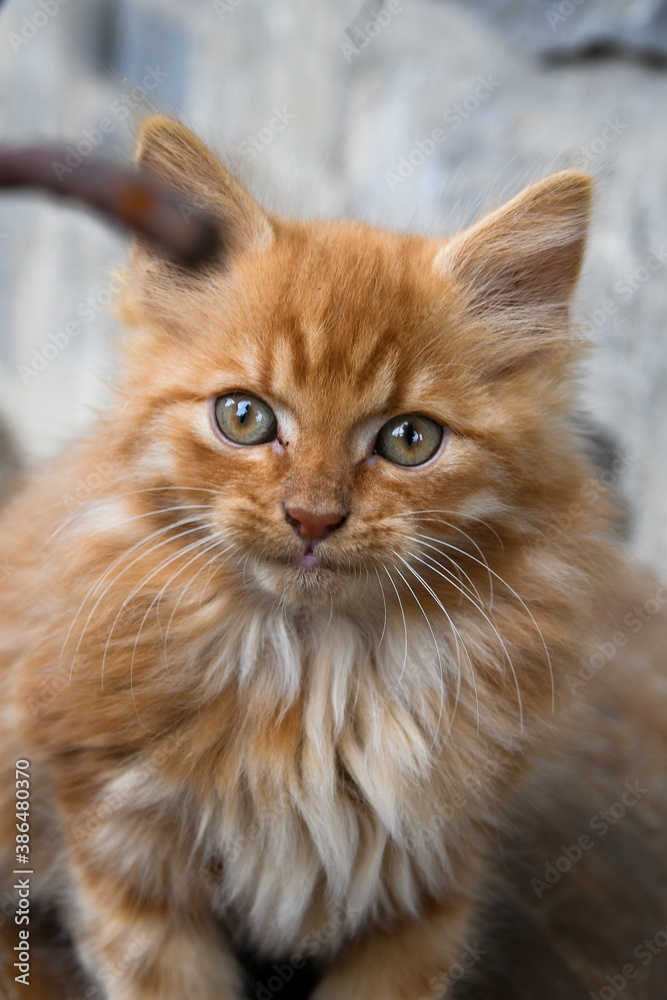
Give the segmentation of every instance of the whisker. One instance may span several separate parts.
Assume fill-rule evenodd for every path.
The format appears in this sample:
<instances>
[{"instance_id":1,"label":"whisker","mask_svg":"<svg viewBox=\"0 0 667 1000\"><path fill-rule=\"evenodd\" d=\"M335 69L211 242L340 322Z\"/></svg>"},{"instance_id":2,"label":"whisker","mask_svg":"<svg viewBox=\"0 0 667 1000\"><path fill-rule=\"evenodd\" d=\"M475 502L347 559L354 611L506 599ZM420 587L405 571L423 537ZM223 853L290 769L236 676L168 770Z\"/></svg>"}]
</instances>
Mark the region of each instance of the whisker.
<instances>
[{"instance_id":1,"label":"whisker","mask_svg":"<svg viewBox=\"0 0 667 1000\"><path fill-rule=\"evenodd\" d=\"M173 562L200 546L210 541L210 537L196 540L160 562L155 567L134 586L129 594L124 598L119 607L107 638L102 659L102 672L101 677L102 687L106 659L114 630L124 610L150 580ZM178 539L190 534L199 529L191 529L179 534ZM139 561L150 553L145 553L133 561L133 565ZM171 540L164 540L159 545L150 550L151 552L165 544Z\"/></svg>"},{"instance_id":2,"label":"whisker","mask_svg":"<svg viewBox=\"0 0 667 1000\"><path fill-rule=\"evenodd\" d=\"M390 693L391 694L399 687L407 664L408 652L408 641L407 624L403 606L399 592L392 577L387 567L383 563L383 568L387 574L394 590L396 594L403 622L404 630L404 638L405 642L404 649L404 660L399 678L394 688Z\"/></svg>"},{"instance_id":3,"label":"whisker","mask_svg":"<svg viewBox=\"0 0 667 1000\"><path fill-rule=\"evenodd\" d=\"M446 559L470 581L471 586L467 587L460 578L456 581L452 575L451 580L452 584L474 603L478 602L480 606L484 606L484 601L478 589L468 574L461 570L456 561L445 553L441 552L437 545L424 541L424 539L430 539L432 536L418 534L417 536L405 536L410 540L417 542L420 548L426 547L436 551L438 555ZM430 559L434 562L445 572L451 575L451 571L425 552L424 556Z\"/></svg>"},{"instance_id":4,"label":"whisker","mask_svg":"<svg viewBox=\"0 0 667 1000\"><path fill-rule=\"evenodd\" d=\"M118 565L135 551L155 538L173 529L188 523L198 523L199 519L195 518L187 518L150 533L122 552L96 580L86 593L70 625L61 649L59 663L61 663L64 652L72 631L86 603ZM98 605L99 600L93 609L92 614Z\"/></svg>"},{"instance_id":5,"label":"whisker","mask_svg":"<svg viewBox=\"0 0 667 1000\"><path fill-rule=\"evenodd\" d=\"M382 642L384 637L387 625L387 605L384 590L378 569L374 566L380 588L383 604L384 618L382 631L380 639L377 645L378 650Z\"/></svg>"},{"instance_id":6,"label":"whisker","mask_svg":"<svg viewBox=\"0 0 667 1000\"><path fill-rule=\"evenodd\" d=\"M473 607L480 613L491 627L498 640L512 671L520 704L520 713L521 725L523 729L523 713L521 705L521 698L518 679L514 669L513 663L500 632L494 621L490 616L492 612L487 615L483 608L468 598ZM416 559L437 573L442 576L442 572L437 568L440 564L430 556L426 556L430 563L427 563L419 557L415 555ZM446 575L443 579L449 579Z\"/></svg>"},{"instance_id":7,"label":"whisker","mask_svg":"<svg viewBox=\"0 0 667 1000\"><path fill-rule=\"evenodd\" d=\"M413 558L422 564L429 570L433 571L452 586L477 610L484 615L484 606L478 602L459 586L457 581L453 578L449 570L434 558L427 553L423 553L423 558L415 553L413 553Z\"/></svg>"},{"instance_id":8,"label":"whisker","mask_svg":"<svg viewBox=\"0 0 667 1000\"><path fill-rule=\"evenodd\" d=\"M421 518L420 516L419 520L435 521L437 523L441 523L453 530L458 532L468 539L479 554L483 564L487 569L489 576L490 595L489 598L489 609L493 604L493 582L488 562L481 548L474 538L461 528L441 518ZM457 547L443 541L448 547L465 554L465 550L458 549Z\"/></svg>"},{"instance_id":9,"label":"whisker","mask_svg":"<svg viewBox=\"0 0 667 1000\"><path fill-rule=\"evenodd\" d=\"M172 623L179 605L183 597L191 585L197 577L204 569L209 568L209 574L207 578L199 605L200 608L204 591L207 586L210 579L211 568L215 561L231 550L233 546L230 545L218 552L214 551L214 555L208 561L191 579L181 591L173 608L164 633L163 652L163 659L168 673L167 648L168 638ZM223 543L225 539L221 538L214 540L211 546L195 556L187 565L214 549L218 545Z\"/></svg>"},{"instance_id":10,"label":"whisker","mask_svg":"<svg viewBox=\"0 0 667 1000\"><path fill-rule=\"evenodd\" d=\"M84 636L90 622L97 608L111 588L123 574L138 562L157 549L164 545L177 540L186 535L198 530L202 530L201 523L196 522L197 527L179 533L175 536L166 538L146 551L141 553L117 574L110 583L98 597L86 620L73 656L69 674L68 687L71 681L74 665ZM126 551L108 568L100 579L90 588L75 617L67 632L61 651L62 656L73 627L89 596L92 595L109 573L130 554L142 545L159 535L163 534L167 529L162 529L153 533ZM188 519L168 527L172 529L182 524L191 523L194 519Z\"/></svg>"},{"instance_id":11,"label":"whisker","mask_svg":"<svg viewBox=\"0 0 667 1000\"><path fill-rule=\"evenodd\" d=\"M431 595L446 617L453 634L456 648L458 669L457 680L457 692L452 717L448 731L446 735L450 735L452 730L457 708L459 703L462 678L462 668L460 651L462 647L469 664L476 703L477 725L479 731L480 720L479 709L479 703L476 680L473 663L462 636L437 594L413 567L397 553L395 553Z\"/></svg>"},{"instance_id":12,"label":"whisker","mask_svg":"<svg viewBox=\"0 0 667 1000\"><path fill-rule=\"evenodd\" d=\"M207 578L202 589L202 592L198 606L200 610L201 609L204 596L210 582L212 571L216 556L213 556L207 565L208 565L208 570ZM224 554L228 550L233 546L230 546L229 549L224 550L220 555Z\"/></svg>"},{"instance_id":13,"label":"whisker","mask_svg":"<svg viewBox=\"0 0 667 1000\"><path fill-rule=\"evenodd\" d=\"M243 561L242 576L244 587L246 584L246 576L245 576L247 564L251 554L248 553Z\"/></svg>"},{"instance_id":14,"label":"whisker","mask_svg":"<svg viewBox=\"0 0 667 1000\"><path fill-rule=\"evenodd\" d=\"M501 549L504 550L505 546L501 537L497 530L487 521L475 515L466 514L460 510L446 509L433 509L429 510L418 510L398 513L392 516L405 516L409 517L427 514L441 514L453 516L462 516L468 521L481 524L491 532L495 537ZM455 530L459 530L464 534L462 529L443 521ZM418 517L423 521L425 518Z\"/></svg>"},{"instance_id":15,"label":"whisker","mask_svg":"<svg viewBox=\"0 0 667 1000\"><path fill-rule=\"evenodd\" d=\"M111 524L105 526L94 531L87 531L87 537L94 537L105 532L110 531L140 519L148 517L152 517L171 512L198 509L212 511L215 509L209 504L179 504L174 506L166 508L156 508L130 517L118 519ZM56 529L50 537L52 539L78 516L84 512L84 510L76 512ZM112 499L116 499L115 495Z\"/></svg>"},{"instance_id":16,"label":"whisker","mask_svg":"<svg viewBox=\"0 0 667 1000\"><path fill-rule=\"evenodd\" d=\"M211 544L210 539L202 539L186 547L180 555L182 555L204 543L208 542L203 551L199 552L175 573L169 579L154 598L144 614L135 638L130 663L130 693L135 713L138 721L143 728L147 728L141 720L135 698L133 683L135 658L142 630L152 607L157 603L159 608L159 603L167 588L180 573L221 543L221 539L215 539ZM183 594L197 577L220 553L216 553L191 579L179 596L179 601ZM116 621L114 621L105 649L102 665L101 684L103 689L103 678L106 654L111 637ZM156 571L160 571L174 559L173 558L161 564ZM169 627L173 617L173 611L165 637L165 653ZM165 666L168 672L168 665L165 654ZM147 582L146 578L142 583Z\"/></svg>"},{"instance_id":17,"label":"whisker","mask_svg":"<svg viewBox=\"0 0 667 1000\"><path fill-rule=\"evenodd\" d=\"M187 568L214 548L220 544L220 540L201 539L186 547L179 555L183 555L195 548L199 547L202 542L207 543L202 551L196 552L195 556L176 570L157 593L144 613L135 638L130 663L130 684L133 702L134 704L134 696L132 688L133 671L138 645L143 628L152 608L158 603L174 580ZM163 562L153 574L143 580L139 587L149 580L153 575L162 570L177 557L172 557L169 561ZM198 574L195 574L181 592L181 598ZM111 636L110 632L105 649L105 656ZM104 660L103 658L102 673L104 669Z\"/></svg>"},{"instance_id":18,"label":"whisker","mask_svg":"<svg viewBox=\"0 0 667 1000\"><path fill-rule=\"evenodd\" d=\"M552 714L555 710L555 683L554 679L553 666L548 648L542 632L534 616L524 601L516 591L495 571L490 569L487 564L489 571L517 600L521 605L531 620L539 637L545 652L550 675L551 683L552 699L551 706ZM476 562L480 562L476 557L469 553L464 553L464 555Z\"/></svg>"},{"instance_id":19,"label":"whisker","mask_svg":"<svg viewBox=\"0 0 667 1000\"><path fill-rule=\"evenodd\" d=\"M445 683L444 673L441 655L437 640L429 619L423 606L412 588L396 565L394 568L410 591L420 609L430 631L438 660L441 683L440 690L440 702L438 718L436 725L432 744L429 750L432 750L436 742L444 709ZM394 555L401 558L396 552L392 550Z\"/></svg>"},{"instance_id":20,"label":"whisker","mask_svg":"<svg viewBox=\"0 0 667 1000\"><path fill-rule=\"evenodd\" d=\"M485 611L471 601L479 612L491 627L499 642L512 672L519 702L519 712L521 729L523 732L523 708L518 677L508 650L500 632L493 621ZM444 575L436 568L435 572L442 576ZM418 561L423 562L419 557L415 557ZM446 576L442 578L448 579Z\"/></svg>"}]
</instances>

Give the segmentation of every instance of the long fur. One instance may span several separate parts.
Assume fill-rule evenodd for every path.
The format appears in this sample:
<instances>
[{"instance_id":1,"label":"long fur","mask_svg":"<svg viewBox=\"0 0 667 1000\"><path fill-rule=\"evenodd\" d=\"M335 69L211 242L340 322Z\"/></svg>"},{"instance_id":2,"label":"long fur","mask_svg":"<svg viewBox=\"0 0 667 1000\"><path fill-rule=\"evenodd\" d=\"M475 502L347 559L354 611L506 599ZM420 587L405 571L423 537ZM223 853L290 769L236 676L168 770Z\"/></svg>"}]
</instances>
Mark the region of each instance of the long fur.
<instances>
[{"instance_id":1,"label":"long fur","mask_svg":"<svg viewBox=\"0 0 667 1000\"><path fill-rule=\"evenodd\" d=\"M143 164L218 215L232 249L203 273L191 273L138 245L123 277L124 373L116 404L83 444L58 461L14 500L0 525L0 548L12 572L1 582L1 760L31 759L33 802L32 856L37 897L60 907L86 966L104 982L108 1000L239 1000L242 982L228 943L233 940L269 956L305 953L321 927L319 955L332 963L317 991L318 1000L415 1000L456 961L484 871L486 846L503 814L503 801L534 747L556 724L562 680L595 618L612 559L606 524L568 416L578 345L567 306L582 261L591 181L575 171L553 175L449 242L392 234L349 221L303 223L269 217L197 140L179 124L158 117L144 123L138 154ZM238 388L266 400L278 416L278 440L255 448L229 445L211 427L210 399ZM375 436L390 416L421 413L446 427L442 452L421 468L401 468L372 453ZM307 571L289 563L303 548L284 512L295 507L344 516L344 524L319 545L323 566ZM2 780L2 850L8 874L15 832L9 770ZM78 499L76 486L103 462L106 473Z\"/></svg>"}]
</instances>

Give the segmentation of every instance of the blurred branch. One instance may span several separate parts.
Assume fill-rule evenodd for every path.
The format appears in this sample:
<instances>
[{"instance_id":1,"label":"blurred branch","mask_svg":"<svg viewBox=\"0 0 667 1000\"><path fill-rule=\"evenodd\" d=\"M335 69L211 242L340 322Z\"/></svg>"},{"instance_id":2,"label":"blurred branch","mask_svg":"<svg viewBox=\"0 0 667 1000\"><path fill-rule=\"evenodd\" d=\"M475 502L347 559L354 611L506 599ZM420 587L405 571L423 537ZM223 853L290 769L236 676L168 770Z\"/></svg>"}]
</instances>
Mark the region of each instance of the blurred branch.
<instances>
[{"instance_id":1,"label":"blurred branch","mask_svg":"<svg viewBox=\"0 0 667 1000\"><path fill-rule=\"evenodd\" d=\"M66 173L54 170L54 165L63 164L67 155L64 145L51 145L0 149L0 189L33 188L61 197L79 199L111 221L119 223L188 266L195 266L209 260L220 247L220 226L214 220L177 193L159 185L151 175L134 171L104 158L91 155Z\"/></svg>"}]
</instances>

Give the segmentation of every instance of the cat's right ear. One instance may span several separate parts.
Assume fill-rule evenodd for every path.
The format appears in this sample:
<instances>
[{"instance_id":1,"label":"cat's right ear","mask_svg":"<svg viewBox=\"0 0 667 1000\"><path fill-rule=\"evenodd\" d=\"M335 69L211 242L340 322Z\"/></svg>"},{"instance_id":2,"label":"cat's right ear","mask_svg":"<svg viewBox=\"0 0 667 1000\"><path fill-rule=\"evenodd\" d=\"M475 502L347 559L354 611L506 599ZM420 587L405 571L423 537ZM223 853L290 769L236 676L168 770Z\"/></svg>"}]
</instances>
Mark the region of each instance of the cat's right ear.
<instances>
[{"instance_id":1,"label":"cat's right ear","mask_svg":"<svg viewBox=\"0 0 667 1000\"><path fill-rule=\"evenodd\" d=\"M530 187L503 206L449 241L436 255L436 268L459 286L471 320L480 321L484 332L485 367L504 371L550 356L558 356L560 347L570 342L569 303L582 263L591 206L592 179L584 173L567 170L552 175ZM496 341L496 354L488 349Z\"/></svg>"},{"instance_id":2,"label":"cat's right ear","mask_svg":"<svg viewBox=\"0 0 667 1000\"><path fill-rule=\"evenodd\" d=\"M220 227L220 263L224 263L224 257L260 248L271 243L273 232L268 216L241 185L235 180L203 142L181 123L164 116L150 116L141 123L136 149L137 165L174 192L184 196L181 211L184 221L188 221L193 208L212 217ZM143 243L138 243L135 259L159 257L154 249Z\"/></svg>"}]
</instances>

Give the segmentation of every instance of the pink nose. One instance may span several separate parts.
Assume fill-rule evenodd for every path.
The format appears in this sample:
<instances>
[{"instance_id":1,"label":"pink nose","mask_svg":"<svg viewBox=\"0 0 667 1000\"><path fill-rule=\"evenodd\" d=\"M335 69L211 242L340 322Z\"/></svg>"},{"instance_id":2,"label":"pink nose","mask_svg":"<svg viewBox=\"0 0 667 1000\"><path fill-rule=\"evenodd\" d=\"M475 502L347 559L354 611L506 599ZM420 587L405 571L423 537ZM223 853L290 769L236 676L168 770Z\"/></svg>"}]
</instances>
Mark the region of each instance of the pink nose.
<instances>
[{"instance_id":1,"label":"pink nose","mask_svg":"<svg viewBox=\"0 0 667 1000\"><path fill-rule=\"evenodd\" d=\"M286 508L286 512L291 523L298 535L306 542L312 544L324 540L333 529L342 523L344 516L338 513L329 513L319 514L296 507L292 508Z\"/></svg>"}]
</instances>

